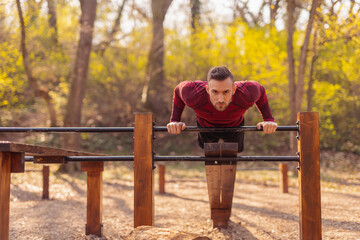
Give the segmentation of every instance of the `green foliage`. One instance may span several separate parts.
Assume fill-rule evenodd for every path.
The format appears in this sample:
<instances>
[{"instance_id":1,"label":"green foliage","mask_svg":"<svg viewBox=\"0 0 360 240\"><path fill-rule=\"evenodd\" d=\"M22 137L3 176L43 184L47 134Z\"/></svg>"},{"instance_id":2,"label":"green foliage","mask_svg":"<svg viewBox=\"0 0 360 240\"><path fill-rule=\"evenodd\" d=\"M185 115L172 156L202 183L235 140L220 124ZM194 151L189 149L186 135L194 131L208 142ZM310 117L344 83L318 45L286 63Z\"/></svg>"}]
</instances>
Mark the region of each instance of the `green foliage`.
<instances>
[{"instance_id":1,"label":"green foliage","mask_svg":"<svg viewBox=\"0 0 360 240\"><path fill-rule=\"evenodd\" d=\"M289 120L289 100L287 50L286 46L287 32L267 25L249 26L237 18L235 21L227 24L216 22L209 24L205 22L195 31L191 31L190 26L184 33L184 26L165 29L165 62L167 108L171 107L173 89L179 82L187 80L206 80L207 71L214 65L227 65L232 71L236 81L253 80L260 82L266 89L275 120L281 125L294 125ZM128 34L121 31L104 51L99 50L99 43L106 40L113 24L114 8L116 4L112 0L99 3L88 77L83 113L83 125L92 126L132 126L134 111L143 111L141 99L144 86L147 82L146 69L152 32L149 22L140 18L134 20L135 13L124 13L121 25L134 24ZM360 74L358 70L360 63L360 38L358 34L360 27L360 17L355 15L348 21L323 14L324 25L318 27L320 32L317 49L317 58L314 68L314 93L312 99L313 110L320 113L321 147L360 152L360 137L357 132L360 127ZM75 61L78 36L80 11L78 2L58 1L57 7L58 41L57 46L51 39L55 30L49 27L47 13L42 9L32 13L25 3L24 8L29 59L34 76L42 86L49 89L58 113L60 121L65 108ZM13 125L19 118L19 111L25 116L32 112L45 115L46 109L42 100L36 98L29 87L23 65L19 42L20 36L16 6L7 4L6 9L0 22L0 105L2 112L0 119L1 124ZM90 136L86 134L82 136L86 141L84 147L90 151L95 147L99 150L121 152L131 149L131 139L127 136L115 135L106 139L106 135ZM275 137L247 136L249 150L266 152L274 149L285 149L288 144L287 134ZM160 137L160 152L190 151L196 143L196 136L185 137L181 143L189 143L189 147L182 145L180 149L176 144L180 143L165 134ZM294 34L294 54L297 65L304 32L299 30ZM255 106L246 113L246 125L253 125L262 119ZM185 111L183 120L193 124L194 116L191 111ZM38 121L37 125L46 126L46 121ZM308 84L308 73L304 81ZM116 141L123 143L120 148ZM14 114L6 115L6 111Z\"/></svg>"}]
</instances>

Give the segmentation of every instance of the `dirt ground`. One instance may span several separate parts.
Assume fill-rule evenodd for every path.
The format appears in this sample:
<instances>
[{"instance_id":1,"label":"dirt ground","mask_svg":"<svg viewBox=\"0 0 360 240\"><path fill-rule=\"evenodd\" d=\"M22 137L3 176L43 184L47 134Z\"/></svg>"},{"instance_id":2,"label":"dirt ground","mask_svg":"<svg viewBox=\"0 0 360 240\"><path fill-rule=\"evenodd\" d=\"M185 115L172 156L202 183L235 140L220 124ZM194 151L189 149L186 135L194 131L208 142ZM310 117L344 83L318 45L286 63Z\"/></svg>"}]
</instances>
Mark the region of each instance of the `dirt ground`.
<instances>
[{"instance_id":1,"label":"dirt ground","mask_svg":"<svg viewBox=\"0 0 360 240\"><path fill-rule=\"evenodd\" d=\"M157 175L155 175L155 226L173 229L203 235L215 240L220 239L288 239L299 239L299 221L297 177L290 176L290 186L288 195L280 193L279 184L279 175L277 171L264 170L260 171L244 171L239 168L236 179L231 220L227 230L213 229L210 219L210 213L204 169L202 165L198 165L190 169L188 165L171 165L167 166L166 179L166 194L157 194ZM54 173L58 166L52 164L50 180L50 200L41 200L42 188L42 177L40 172L28 172L21 174L12 174L10 213L10 239L57 239L99 239L95 237L85 235L86 207L86 174L79 174L72 176ZM360 239L360 171L346 172L339 170L332 172L325 170L322 173L322 229L323 239ZM103 223L106 239L122 239L130 233L133 228L133 172L130 164L109 164L105 166L103 192ZM41 166L27 163L25 168L39 170Z\"/></svg>"}]
</instances>

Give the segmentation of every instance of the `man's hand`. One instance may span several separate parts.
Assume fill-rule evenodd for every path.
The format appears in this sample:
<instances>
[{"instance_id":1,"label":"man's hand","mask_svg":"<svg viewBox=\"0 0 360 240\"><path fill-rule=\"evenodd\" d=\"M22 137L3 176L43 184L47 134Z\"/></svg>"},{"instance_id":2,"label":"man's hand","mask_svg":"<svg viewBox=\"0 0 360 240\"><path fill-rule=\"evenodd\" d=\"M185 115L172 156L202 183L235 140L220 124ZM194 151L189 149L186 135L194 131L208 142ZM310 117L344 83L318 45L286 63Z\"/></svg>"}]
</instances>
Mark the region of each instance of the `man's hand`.
<instances>
[{"instance_id":1,"label":"man's hand","mask_svg":"<svg viewBox=\"0 0 360 240\"><path fill-rule=\"evenodd\" d=\"M181 132L182 131L186 129L186 124L182 122L171 122L167 124L168 133L173 134L180 134Z\"/></svg>"},{"instance_id":2,"label":"man's hand","mask_svg":"<svg viewBox=\"0 0 360 240\"><path fill-rule=\"evenodd\" d=\"M266 134L271 134L275 132L277 128L277 123L269 121L264 121L266 122L260 122L257 124L257 128L259 129L263 128L263 132Z\"/></svg>"}]
</instances>

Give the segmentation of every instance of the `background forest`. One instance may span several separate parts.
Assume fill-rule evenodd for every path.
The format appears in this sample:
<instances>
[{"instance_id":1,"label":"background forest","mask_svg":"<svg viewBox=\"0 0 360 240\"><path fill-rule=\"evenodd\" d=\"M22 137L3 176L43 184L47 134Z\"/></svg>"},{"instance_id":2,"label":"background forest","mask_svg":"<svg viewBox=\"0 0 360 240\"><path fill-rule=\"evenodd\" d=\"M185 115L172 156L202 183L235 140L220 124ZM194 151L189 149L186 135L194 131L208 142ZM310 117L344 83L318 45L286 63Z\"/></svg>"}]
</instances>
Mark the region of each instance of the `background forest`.
<instances>
[{"instance_id":1,"label":"background forest","mask_svg":"<svg viewBox=\"0 0 360 240\"><path fill-rule=\"evenodd\" d=\"M208 69L216 65L226 65L231 69L236 81L249 80L259 81L266 89L275 120L281 125L294 125L297 111L317 111L320 115L320 143L322 149L360 153L360 70L360 2L356 0L265 0L189 1L169 0L82 0L78 1L60 0L0 0L0 126L132 126L134 111L153 111L158 125L165 125L170 117L173 89L181 80L205 80ZM0 134L0 139L84 149L93 152L120 153L128 155L131 150L132 135L108 134L82 134L74 137L66 134L61 139L56 135L45 134L21 135ZM273 136L247 135L248 151L284 152L289 150L289 135ZM158 149L159 153L191 152L196 144L196 135L172 136L163 134L158 136ZM246 115L246 125L253 125L262 119L255 106ZM182 119L190 125L194 124L194 113L187 108Z\"/></svg>"}]
</instances>

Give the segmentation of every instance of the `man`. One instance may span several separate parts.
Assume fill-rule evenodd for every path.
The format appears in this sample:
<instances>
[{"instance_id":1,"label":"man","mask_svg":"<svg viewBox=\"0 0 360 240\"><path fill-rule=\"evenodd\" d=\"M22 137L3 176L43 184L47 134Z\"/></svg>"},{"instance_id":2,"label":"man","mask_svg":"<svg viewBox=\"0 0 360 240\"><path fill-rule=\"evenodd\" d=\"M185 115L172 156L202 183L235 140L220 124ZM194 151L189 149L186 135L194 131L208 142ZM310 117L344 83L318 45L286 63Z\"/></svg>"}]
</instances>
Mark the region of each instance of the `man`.
<instances>
[{"instance_id":1,"label":"man","mask_svg":"<svg viewBox=\"0 0 360 240\"><path fill-rule=\"evenodd\" d=\"M255 104L261 113L263 120L256 125L259 130L262 126L264 133L269 134L276 132L277 126L271 113L266 93L264 87L254 81L247 81L235 82L231 72L227 67L219 66L209 70L207 77L207 82L201 81L185 81L178 84L174 91L172 113L170 121L167 125L168 132L171 134L180 134L182 130L186 130L186 124L180 121L183 110L186 105L195 111L198 126L207 127L238 127L244 125L244 112ZM203 148L205 142L218 142L220 138L225 142L238 142L238 152L243 151L244 132L235 132L231 133L225 132L199 132L198 137L199 146Z\"/></svg>"}]
</instances>

